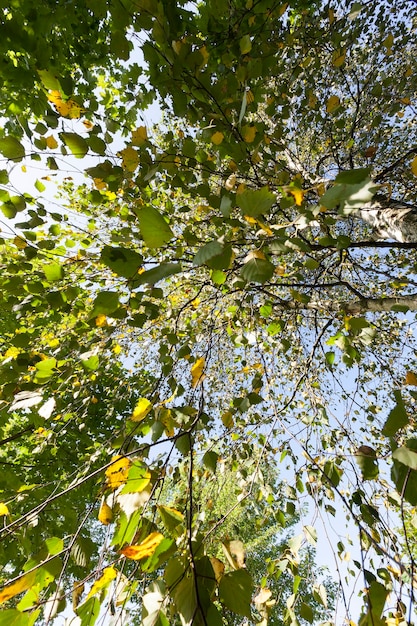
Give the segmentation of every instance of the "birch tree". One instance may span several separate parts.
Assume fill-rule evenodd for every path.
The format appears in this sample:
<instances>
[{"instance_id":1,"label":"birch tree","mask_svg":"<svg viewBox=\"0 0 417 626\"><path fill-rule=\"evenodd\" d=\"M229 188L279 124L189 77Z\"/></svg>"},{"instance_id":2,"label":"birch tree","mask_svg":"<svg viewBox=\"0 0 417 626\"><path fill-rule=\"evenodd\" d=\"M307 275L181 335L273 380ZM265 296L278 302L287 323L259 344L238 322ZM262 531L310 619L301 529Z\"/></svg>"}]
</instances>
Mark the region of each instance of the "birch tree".
<instances>
[{"instance_id":1,"label":"birch tree","mask_svg":"<svg viewBox=\"0 0 417 626\"><path fill-rule=\"evenodd\" d=\"M209 0L199 3L139 0L135 2L72 2L57 11L53 28L45 5L25 1L2 9L5 115L0 145L4 165L0 173L2 212L9 221L2 232L1 309L5 315L1 370L1 449L2 579L0 623L51 623L72 602L75 624L122 624L134 619L145 626L226 624L228 615L251 624L315 622L319 603L328 622L388 626L413 623L415 572L409 520L417 503L417 449L414 412L417 381L415 322L417 280L415 275L417 166L415 2L274 2L263 0ZM283 528L296 516L301 522L279 541L255 584L245 560L246 547L230 523L241 506L266 520ZM308 543L323 557L326 539L333 559L325 564L339 580L340 596L332 615L322 580L312 572L308 594L300 554ZM32 194L20 187L16 171L44 167ZM154 100L164 115L156 127L146 123L144 110ZM44 190L53 176L61 180L58 199L51 200ZM225 467L233 477L234 490L221 491ZM287 581L285 600L274 597L280 576ZM272 466L281 478L271 486L263 468ZM79 170L84 178L69 177L66 167ZM220 515L212 498L227 502Z\"/></svg>"}]
</instances>

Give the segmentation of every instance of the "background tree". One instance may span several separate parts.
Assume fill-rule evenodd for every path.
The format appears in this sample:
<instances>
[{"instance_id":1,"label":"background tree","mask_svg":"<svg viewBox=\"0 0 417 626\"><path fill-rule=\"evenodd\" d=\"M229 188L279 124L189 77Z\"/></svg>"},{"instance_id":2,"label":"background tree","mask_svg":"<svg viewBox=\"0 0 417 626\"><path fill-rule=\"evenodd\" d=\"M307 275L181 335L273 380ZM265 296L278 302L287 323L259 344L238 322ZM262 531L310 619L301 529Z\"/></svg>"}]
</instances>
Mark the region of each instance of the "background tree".
<instances>
[{"instance_id":1,"label":"background tree","mask_svg":"<svg viewBox=\"0 0 417 626\"><path fill-rule=\"evenodd\" d=\"M57 210L42 199L12 188L6 168L1 175L3 211L17 229L3 254L2 310L19 313L3 351L2 422L5 459L13 459L12 474L3 487L4 541L4 586L0 599L11 604L0 615L9 623L35 623L46 606L46 622L60 607L76 572L68 564L78 535L101 524L104 530L88 536L97 546L92 563L78 554L74 607L82 625L93 623L108 610L108 622L126 619L130 604L141 603L144 626L165 625L178 617L182 624L223 624L223 609L250 620L255 615L253 579L241 565L223 573L214 560L220 548L200 526L201 513L212 509L199 486L201 468L217 476L224 458L239 476L242 499L268 503L281 523L310 506L303 536L288 539L289 546L316 537L343 506L359 547L347 574L363 581L361 626L411 622L414 574L396 529L400 513L417 502L413 406L415 401L415 172L415 3L322 3L212 0L198 4L141 1L123 7L118 28L115 6L69 5L69 12L85 12L102 46L83 57L84 24L78 40L74 23L63 13L50 41L68 42L47 68L38 68L35 52L26 43L7 58L24 58L31 69L29 83L42 93L37 111L8 109L0 150L11 167L30 157L44 159L53 174L64 156L97 158L85 164L89 183L66 186L70 208ZM40 396L56 428L37 446L38 431L13 436L38 424L39 411L24 412L16 403ZM260 467L275 463L286 480L285 510L264 484ZM155 95L165 112L165 122L154 133L136 118L141 107ZM188 486L178 507L162 504L164 489L177 479L180 458ZM28 27L39 18L20 3L3 11L4 22ZM313 614L309 596L287 603L286 624ZM129 59L130 44L143 52L147 84L139 82L137 64ZM70 435L64 444L55 434L70 402ZM332 549L342 562L351 545L342 537ZM30 456L39 487L33 488L23 473ZM271 597L266 585L256 608L262 616ZM354 621L345 593L342 619ZM281 557L283 575L293 576L292 563ZM41 510L46 522L33 532L34 520ZM68 447L78 451L67 470ZM313 600L325 604L320 586ZM233 514L233 506L219 521L219 526ZM79 74L88 70L91 80L84 83ZM77 87L66 88L69 72Z\"/></svg>"}]
</instances>

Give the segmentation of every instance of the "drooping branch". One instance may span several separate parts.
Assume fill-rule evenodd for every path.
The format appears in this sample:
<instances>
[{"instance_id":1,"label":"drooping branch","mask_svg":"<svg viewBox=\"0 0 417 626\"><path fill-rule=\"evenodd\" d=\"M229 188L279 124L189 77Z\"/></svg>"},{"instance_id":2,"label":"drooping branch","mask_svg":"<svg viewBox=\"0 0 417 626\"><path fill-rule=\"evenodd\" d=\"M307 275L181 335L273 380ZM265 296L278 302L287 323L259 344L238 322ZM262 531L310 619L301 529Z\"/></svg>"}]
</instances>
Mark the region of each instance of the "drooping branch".
<instances>
[{"instance_id":1,"label":"drooping branch","mask_svg":"<svg viewBox=\"0 0 417 626\"><path fill-rule=\"evenodd\" d=\"M327 299L323 300L311 300L308 302L302 302L295 300L285 300L276 298L274 302L274 307L279 310L286 311L310 310L320 312L343 313L349 315L374 312L387 312L400 309L413 311L417 311L417 293L408 295L394 297L376 298L362 298L349 302L343 301L339 302Z\"/></svg>"}]
</instances>

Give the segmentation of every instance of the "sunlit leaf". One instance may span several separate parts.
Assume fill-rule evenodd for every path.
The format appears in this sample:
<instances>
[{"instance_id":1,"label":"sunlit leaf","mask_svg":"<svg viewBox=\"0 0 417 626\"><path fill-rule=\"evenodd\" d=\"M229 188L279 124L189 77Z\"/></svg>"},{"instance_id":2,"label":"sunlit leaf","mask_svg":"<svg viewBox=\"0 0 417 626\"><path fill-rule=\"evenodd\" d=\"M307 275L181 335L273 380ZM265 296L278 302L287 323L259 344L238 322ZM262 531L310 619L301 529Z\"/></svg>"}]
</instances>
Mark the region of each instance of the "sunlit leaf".
<instances>
[{"instance_id":1,"label":"sunlit leaf","mask_svg":"<svg viewBox=\"0 0 417 626\"><path fill-rule=\"evenodd\" d=\"M9 515L9 510L6 504L4 503L0 503L0 516Z\"/></svg>"},{"instance_id":2,"label":"sunlit leaf","mask_svg":"<svg viewBox=\"0 0 417 626\"><path fill-rule=\"evenodd\" d=\"M148 139L147 130L145 126L139 126L137 129L132 132L131 141L133 146L140 146L144 144L147 140Z\"/></svg>"},{"instance_id":3,"label":"sunlit leaf","mask_svg":"<svg viewBox=\"0 0 417 626\"><path fill-rule=\"evenodd\" d=\"M193 364L191 368L192 386L195 387L203 381L204 377L203 373L205 366L205 357L199 357Z\"/></svg>"},{"instance_id":4,"label":"sunlit leaf","mask_svg":"<svg viewBox=\"0 0 417 626\"><path fill-rule=\"evenodd\" d=\"M88 150L88 145L85 139L79 135L75 133L69 132L60 132L60 137L65 144L70 150L74 157L79 158L83 158L87 154Z\"/></svg>"},{"instance_id":5,"label":"sunlit leaf","mask_svg":"<svg viewBox=\"0 0 417 626\"><path fill-rule=\"evenodd\" d=\"M120 551L123 555L132 560L139 560L152 555L158 546L164 538L162 534L158 532L153 532L143 541L137 545L132 545L125 548Z\"/></svg>"},{"instance_id":6,"label":"sunlit leaf","mask_svg":"<svg viewBox=\"0 0 417 626\"><path fill-rule=\"evenodd\" d=\"M168 224L159 211L150 205L148 205L137 211L136 216L137 214L142 236L147 246L154 248L159 248L171 240L174 236L172 231Z\"/></svg>"},{"instance_id":7,"label":"sunlit leaf","mask_svg":"<svg viewBox=\"0 0 417 626\"><path fill-rule=\"evenodd\" d=\"M10 599L28 589L34 584L36 577L36 571L32 571L26 574L25 574L20 577L14 582L10 584L5 586L0 592L0 604Z\"/></svg>"},{"instance_id":8,"label":"sunlit leaf","mask_svg":"<svg viewBox=\"0 0 417 626\"><path fill-rule=\"evenodd\" d=\"M98 515L98 519L103 525L107 525L111 523L113 520L113 512L112 508L108 505L104 497L103 498L100 507Z\"/></svg>"},{"instance_id":9,"label":"sunlit leaf","mask_svg":"<svg viewBox=\"0 0 417 626\"><path fill-rule=\"evenodd\" d=\"M15 137L11 136L0 138L0 153L7 158L14 161L20 161L25 155L25 150L23 146Z\"/></svg>"},{"instance_id":10,"label":"sunlit leaf","mask_svg":"<svg viewBox=\"0 0 417 626\"><path fill-rule=\"evenodd\" d=\"M151 480L151 474L145 465L139 462L134 461L129 469L127 479L121 492L123 494L135 493L142 492L150 484Z\"/></svg>"},{"instance_id":11,"label":"sunlit leaf","mask_svg":"<svg viewBox=\"0 0 417 626\"><path fill-rule=\"evenodd\" d=\"M125 484L128 478L129 471L132 461L126 457L118 456L112 457L112 464L107 468L105 472L106 480L106 484L109 489L114 490L120 486Z\"/></svg>"},{"instance_id":12,"label":"sunlit leaf","mask_svg":"<svg viewBox=\"0 0 417 626\"><path fill-rule=\"evenodd\" d=\"M119 573L113 566L104 568L102 575L97 581L95 581L93 585L86 598L87 600L96 594L100 591L108 587L111 581L115 579Z\"/></svg>"},{"instance_id":13,"label":"sunlit leaf","mask_svg":"<svg viewBox=\"0 0 417 626\"><path fill-rule=\"evenodd\" d=\"M131 147L127 147L118 153L122 160L122 168L130 172L134 172L138 166L140 158L139 159L139 154L135 149Z\"/></svg>"},{"instance_id":14,"label":"sunlit leaf","mask_svg":"<svg viewBox=\"0 0 417 626\"><path fill-rule=\"evenodd\" d=\"M148 399L144 398L140 398L137 403L133 411L131 418L132 421L139 422L143 420L148 414L152 408L152 403Z\"/></svg>"}]
</instances>

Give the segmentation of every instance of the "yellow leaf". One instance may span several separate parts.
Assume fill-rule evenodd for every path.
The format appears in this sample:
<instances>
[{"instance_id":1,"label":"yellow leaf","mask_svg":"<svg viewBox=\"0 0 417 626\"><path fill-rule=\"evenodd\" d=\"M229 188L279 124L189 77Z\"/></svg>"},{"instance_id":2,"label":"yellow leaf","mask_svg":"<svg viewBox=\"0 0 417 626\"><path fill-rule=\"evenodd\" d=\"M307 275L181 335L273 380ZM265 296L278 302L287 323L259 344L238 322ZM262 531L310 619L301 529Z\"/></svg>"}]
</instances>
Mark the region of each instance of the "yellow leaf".
<instances>
[{"instance_id":1,"label":"yellow leaf","mask_svg":"<svg viewBox=\"0 0 417 626\"><path fill-rule=\"evenodd\" d=\"M203 372L205 365L205 358L200 356L191 367L192 385L194 387L201 383L204 378Z\"/></svg>"},{"instance_id":2,"label":"yellow leaf","mask_svg":"<svg viewBox=\"0 0 417 626\"><path fill-rule=\"evenodd\" d=\"M210 561L212 566L217 583L219 583L224 573L225 569L225 564L219 559L215 557L210 557Z\"/></svg>"},{"instance_id":3,"label":"yellow leaf","mask_svg":"<svg viewBox=\"0 0 417 626\"><path fill-rule=\"evenodd\" d=\"M309 95L308 102L308 107L312 109L313 109L316 107L318 100L318 99L314 93L310 93Z\"/></svg>"},{"instance_id":4,"label":"yellow leaf","mask_svg":"<svg viewBox=\"0 0 417 626\"><path fill-rule=\"evenodd\" d=\"M136 146L140 146L144 144L147 140L148 139L147 130L145 126L141 126L132 132L132 140L131 138L132 145Z\"/></svg>"},{"instance_id":5,"label":"yellow leaf","mask_svg":"<svg viewBox=\"0 0 417 626\"><path fill-rule=\"evenodd\" d=\"M51 135L46 138L46 144L48 148L52 149L56 149L58 146L58 144L55 138Z\"/></svg>"},{"instance_id":6,"label":"yellow leaf","mask_svg":"<svg viewBox=\"0 0 417 626\"><path fill-rule=\"evenodd\" d=\"M72 605L74 610L74 612L77 607L79 603L80 599L81 596L84 591L84 583L79 581L74 581L73 583L72 600Z\"/></svg>"},{"instance_id":7,"label":"yellow leaf","mask_svg":"<svg viewBox=\"0 0 417 626\"><path fill-rule=\"evenodd\" d=\"M28 244L24 238L17 236L16 236L13 241L14 244L17 248L22 249L26 248L28 245Z\"/></svg>"},{"instance_id":8,"label":"yellow leaf","mask_svg":"<svg viewBox=\"0 0 417 626\"><path fill-rule=\"evenodd\" d=\"M101 327L105 326L107 322L107 318L106 315L102 314L99 314L95 319L95 323L97 327Z\"/></svg>"},{"instance_id":9,"label":"yellow leaf","mask_svg":"<svg viewBox=\"0 0 417 626\"><path fill-rule=\"evenodd\" d=\"M416 177L417 175L417 156L412 160L411 164L411 168L412 172Z\"/></svg>"},{"instance_id":10,"label":"yellow leaf","mask_svg":"<svg viewBox=\"0 0 417 626\"><path fill-rule=\"evenodd\" d=\"M146 398L142 398L138 400L138 401L131 417L131 421L140 422L145 418L152 408L152 404Z\"/></svg>"},{"instance_id":11,"label":"yellow leaf","mask_svg":"<svg viewBox=\"0 0 417 626\"><path fill-rule=\"evenodd\" d=\"M113 352L115 355L119 355L121 353L122 349L120 345L118 344L116 344L113 348Z\"/></svg>"},{"instance_id":12,"label":"yellow leaf","mask_svg":"<svg viewBox=\"0 0 417 626\"><path fill-rule=\"evenodd\" d=\"M257 131L255 126L251 126L245 125L247 126L242 127L242 136L244 140L246 143L250 143L254 141Z\"/></svg>"},{"instance_id":13,"label":"yellow leaf","mask_svg":"<svg viewBox=\"0 0 417 626\"><path fill-rule=\"evenodd\" d=\"M0 515L7 515L9 514L9 510L6 504L4 503L0 503Z\"/></svg>"},{"instance_id":14,"label":"yellow leaf","mask_svg":"<svg viewBox=\"0 0 417 626\"><path fill-rule=\"evenodd\" d=\"M388 49L390 49L392 46L394 41L395 40L391 32L382 43Z\"/></svg>"},{"instance_id":15,"label":"yellow leaf","mask_svg":"<svg viewBox=\"0 0 417 626\"><path fill-rule=\"evenodd\" d=\"M175 433L175 428L176 424L172 417L172 413L171 409L165 409L165 408L160 411L160 416L159 418L162 424L164 425L165 433L168 437L172 437Z\"/></svg>"},{"instance_id":16,"label":"yellow leaf","mask_svg":"<svg viewBox=\"0 0 417 626\"><path fill-rule=\"evenodd\" d=\"M128 458L117 455L112 458L112 463L105 472L105 475L107 479L107 485L110 489L115 490L120 486L126 483L131 462Z\"/></svg>"},{"instance_id":17,"label":"yellow leaf","mask_svg":"<svg viewBox=\"0 0 417 626\"><path fill-rule=\"evenodd\" d=\"M9 358L14 359L20 354L21 350L18 348L13 346L6 351L4 355L5 358Z\"/></svg>"},{"instance_id":18,"label":"yellow leaf","mask_svg":"<svg viewBox=\"0 0 417 626\"><path fill-rule=\"evenodd\" d=\"M409 385L417 386L417 375L412 372L407 372L405 380L405 383Z\"/></svg>"},{"instance_id":19,"label":"yellow leaf","mask_svg":"<svg viewBox=\"0 0 417 626\"><path fill-rule=\"evenodd\" d=\"M234 419L232 414L230 411L226 411L228 412L223 413L221 417L224 426L229 429L233 428L234 424Z\"/></svg>"},{"instance_id":20,"label":"yellow leaf","mask_svg":"<svg viewBox=\"0 0 417 626\"><path fill-rule=\"evenodd\" d=\"M83 120L83 124L87 130L91 130L94 126L94 124L89 120Z\"/></svg>"},{"instance_id":21,"label":"yellow leaf","mask_svg":"<svg viewBox=\"0 0 417 626\"><path fill-rule=\"evenodd\" d=\"M158 532L153 532L143 541L138 545L132 545L125 548L121 550L121 553L128 558L134 560L139 560L143 558L151 556L155 551L158 546L164 538L162 534Z\"/></svg>"},{"instance_id":22,"label":"yellow leaf","mask_svg":"<svg viewBox=\"0 0 417 626\"><path fill-rule=\"evenodd\" d=\"M20 577L19 579L3 588L3 589L0 593L0 604L10 599L28 589L34 584L36 577L36 571L33 571Z\"/></svg>"},{"instance_id":23,"label":"yellow leaf","mask_svg":"<svg viewBox=\"0 0 417 626\"><path fill-rule=\"evenodd\" d=\"M107 189L108 184L101 179L99 178L94 178L93 180L95 188L98 190L103 190Z\"/></svg>"},{"instance_id":24,"label":"yellow leaf","mask_svg":"<svg viewBox=\"0 0 417 626\"><path fill-rule=\"evenodd\" d=\"M254 250L250 252L249 252L247 256L245 257L244 262L246 263L253 259L258 259L265 260L266 258L264 254L261 250Z\"/></svg>"},{"instance_id":25,"label":"yellow leaf","mask_svg":"<svg viewBox=\"0 0 417 626\"><path fill-rule=\"evenodd\" d=\"M224 138L224 134L222 132L218 131L214 133L211 138L211 142L216 145L220 145L222 142Z\"/></svg>"},{"instance_id":26,"label":"yellow leaf","mask_svg":"<svg viewBox=\"0 0 417 626\"><path fill-rule=\"evenodd\" d=\"M338 96L332 95L334 96L330 96L327 102L326 106L326 110L329 114L330 113L334 112L340 105L340 100Z\"/></svg>"},{"instance_id":27,"label":"yellow leaf","mask_svg":"<svg viewBox=\"0 0 417 626\"><path fill-rule=\"evenodd\" d=\"M93 585L87 596L86 601L99 591L100 591L109 585L111 581L115 579L118 573L116 569L113 566L104 568L103 573L99 580L96 581Z\"/></svg>"},{"instance_id":28,"label":"yellow leaf","mask_svg":"<svg viewBox=\"0 0 417 626\"><path fill-rule=\"evenodd\" d=\"M84 109L76 102L70 99L65 101L62 97L59 91L51 91L48 95L48 100L53 103L57 110L60 115L64 117L68 117L71 119L78 119Z\"/></svg>"},{"instance_id":29,"label":"yellow leaf","mask_svg":"<svg viewBox=\"0 0 417 626\"><path fill-rule=\"evenodd\" d=\"M134 172L137 167L139 163L139 156L138 152L131 147L127 147L119 152L118 154L122 159L122 168L130 172Z\"/></svg>"},{"instance_id":30,"label":"yellow leaf","mask_svg":"<svg viewBox=\"0 0 417 626\"><path fill-rule=\"evenodd\" d=\"M111 508L107 503L105 499L103 497L101 505L99 510L98 519L103 525L109 525L113 520L113 512Z\"/></svg>"},{"instance_id":31,"label":"yellow leaf","mask_svg":"<svg viewBox=\"0 0 417 626\"><path fill-rule=\"evenodd\" d=\"M292 188L288 190L294 198L297 206L301 206L303 199L304 191L300 189L296 188Z\"/></svg>"},{"instance_id":32,"label":"yellow leaf","mask_svg":"<svg viewBox=\"0 0 417 626\"><path fill-rule=\"evenodd\" d=\"M340 67L344 64L346 56L346 54L344 50L335 50L332 56L333 65L336 67Z\"/></svg>"}]
</instances>

